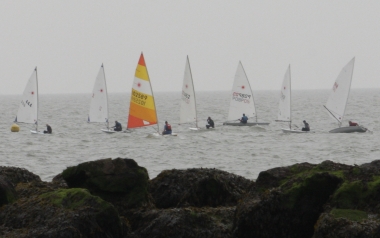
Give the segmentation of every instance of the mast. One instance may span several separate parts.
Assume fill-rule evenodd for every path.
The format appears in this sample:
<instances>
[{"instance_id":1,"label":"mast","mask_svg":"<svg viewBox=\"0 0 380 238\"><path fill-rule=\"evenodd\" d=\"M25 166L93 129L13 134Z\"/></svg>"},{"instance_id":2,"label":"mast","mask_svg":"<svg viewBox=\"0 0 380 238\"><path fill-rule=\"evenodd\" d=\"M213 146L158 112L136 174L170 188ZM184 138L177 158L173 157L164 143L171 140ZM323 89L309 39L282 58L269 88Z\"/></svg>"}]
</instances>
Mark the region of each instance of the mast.
<instances>
[{"instance_id":1,"label":"mast","mask_svg":"<svg viewBox=\"0 0 380 238\"><path fill-rule=\"evenodd\" d=\"M108 97L108 93L106 81L105 72L104 68L103 63L102 63L101 67L103 71L104 81L106 94L107 104L107 117L106 119L107 129L109 129L109 108Z\"/></svg>"},{"instance_id":2,"label":"mast","mask_svg":"<svg viewBox=\"0 0 380 238\"><path fill-rule=\"evenodd\" d=\"M343 116L344 118L347 103L350 92L351 84L352 82L353 72L355 60L355 56L353 59L353 63L351 73L350 83L349 87L346 101L343 112L341 121L339 122L339 126L340 128L343 120Z\"/></svg>"},{"instance_id":3,"label":"mast","mask_svg":"<svg viewBox=\"0 0 380 238\"><path fill-rule=\"evenodd\" d=\"M147 73L149 80L149 84L151 89L153 102L154 104L156 117L157 119L157 131L160 135L159 127L159 123L157 113L155 101L154 94L152 89L151 82L148 71L147 67L145 65ZM143 52L141 52L141 55L143 55ZM144 60L145 62L145 57Z\"/></svg>"},{"instance_id":4,"label":"mast","mask_svg":"<svg viewBox=\"0 0 380 238\"><path fill-rule=\"evenodd\" d=\"M240 60L239 63L241 66L243 70L245 76L247 80L248 85L250 90L250 92L252 96L252 100L254 105L253 105L255 113L255 118L257 123L257 113L256 111L254 98L251 86L246 73L244 68Z\"/></svg>"},{"instance_id":5,"label":"mast","mask_svg":"<svg viewBox=\"0 0 380 238\"><path fill-rule=\"evenodd\" d=\"M290 116L289 129L291 129L292 117L291 115L292 111L292 101L291 92L292 94L291 85L291 74L290 63L289 66L289 88L290 92L289 93L290 101L290 105L289 110L290 110L289 114Z\"/></svg>"},{"instance_id":6,"label":"mast","mask_svg":"<svg viewBox=\"0 0 380 238\"><path fill-rule=\"evenodd\" d=\"M37 66L35 67L36 75L36 81L37 97L37 111L36 126L36 130L38 133L38 120L39 104L39 99L38 84L38 79L37 70Z\"/></svg>"},{"instance_id":7,"label":"mast","mask_svg":"<svg viewBox=\"0 0 380 238\"><path fill-rule=\"evenodd\" d=\"M191 80L193 91L194 98L195 110L195 118L196 128L198 128L197 112L196 107L196 98L195 93L193 80L191 68L189 61L189 58L187 54L187 59L190 71Z\"/></svg>"}]
</instances>

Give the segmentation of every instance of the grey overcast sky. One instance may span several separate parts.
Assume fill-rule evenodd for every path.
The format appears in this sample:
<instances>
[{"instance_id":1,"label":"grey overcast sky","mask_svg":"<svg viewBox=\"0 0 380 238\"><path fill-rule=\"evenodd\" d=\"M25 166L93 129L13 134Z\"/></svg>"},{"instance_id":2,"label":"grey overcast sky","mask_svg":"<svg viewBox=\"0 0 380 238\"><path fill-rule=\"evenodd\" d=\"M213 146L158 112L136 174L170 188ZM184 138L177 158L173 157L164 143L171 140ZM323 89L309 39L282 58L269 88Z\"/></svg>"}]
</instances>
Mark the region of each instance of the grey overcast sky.
<instances>
[{"instance_id":1,"label":"grey overcast sky","mask_svg":"<svg viewBox=\"0 0 380 238\"><path fill-rule=\"evenodd\" d=\"M139 55L143 51L154 91L181 91L186 55L189 55L196 91L230 90L239 59L241 60L250 81L253 90L279 90L285 71L290 63L293 89L330 89L341 68L356 56L352 88L380 88L380 1L324 0L275 1L271 0L193 0L189 1L177 0L39 0L2 0L0 11L0 94L21 94L35 66L38 66L39 88L40 94L61 93L91 93L99 67L104 63L109 92L130 92Z\"/></svg>"}]
</instances>

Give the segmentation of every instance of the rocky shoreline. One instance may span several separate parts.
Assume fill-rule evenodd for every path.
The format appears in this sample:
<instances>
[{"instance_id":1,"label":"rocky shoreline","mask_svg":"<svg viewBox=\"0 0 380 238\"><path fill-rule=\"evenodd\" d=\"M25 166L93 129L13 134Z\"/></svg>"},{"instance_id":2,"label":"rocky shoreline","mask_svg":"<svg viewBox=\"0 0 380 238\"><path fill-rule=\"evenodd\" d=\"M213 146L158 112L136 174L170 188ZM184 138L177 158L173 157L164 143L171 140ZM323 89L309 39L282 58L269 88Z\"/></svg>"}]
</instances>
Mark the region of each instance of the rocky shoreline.
<instances>
[{"instance_id":1,"label":"rocky shoreline","mask_svg":"<svg viewBox=\"0 0 380 238\"><path fill-rule=\"evenodd\" d=\"M146 169L140 166L132 159L115 158L87 162L66 169L50 182L41 181L40 177L24 169L12 167L0 167L0 237L131 237L135 238L156 237L216 237L223 238L246 237L311 237L315 238L360 237L380 237L380 160L358 166L352 166L326 161L319 164L301 163L286 167L280 167L261 172L255 182L240 176L219 170L206 168L162 171L156 178L150 180Z\"/></svg>"}]
</instances>

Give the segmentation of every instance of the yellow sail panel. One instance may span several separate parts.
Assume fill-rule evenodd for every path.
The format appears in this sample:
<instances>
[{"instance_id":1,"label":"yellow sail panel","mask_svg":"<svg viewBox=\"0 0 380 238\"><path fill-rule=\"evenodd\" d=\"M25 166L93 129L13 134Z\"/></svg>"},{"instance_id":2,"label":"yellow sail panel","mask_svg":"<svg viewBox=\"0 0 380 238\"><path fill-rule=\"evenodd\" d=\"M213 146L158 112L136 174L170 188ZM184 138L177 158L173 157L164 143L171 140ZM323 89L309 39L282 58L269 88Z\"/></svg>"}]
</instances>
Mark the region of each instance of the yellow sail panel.
<instances>
[{"instance_id":1,"label":"yellow sail panel","mask_svg":"<svg viewBox=\"0 0 380 238\"><path fill-rule=\"evenodd\" d=\"M156 114L155 110L150 109L148 108L144 108L134 103L131 103L130 114L130 115L145 121L150 123L151 124L156 124L157 122Z\"/></svg>"},{"instance_id":2,"label":"yellow sail panel","mask_svg":"<svg viewBox=\"0 0 380 238\"><path fill-rule=\"evenodd\" d=\"M148 73L146 68L147 67L139 64L138 65L136 69L135 76L136 77L143 80L149 81L149 78Z\"/></svg>"}]
</instances>

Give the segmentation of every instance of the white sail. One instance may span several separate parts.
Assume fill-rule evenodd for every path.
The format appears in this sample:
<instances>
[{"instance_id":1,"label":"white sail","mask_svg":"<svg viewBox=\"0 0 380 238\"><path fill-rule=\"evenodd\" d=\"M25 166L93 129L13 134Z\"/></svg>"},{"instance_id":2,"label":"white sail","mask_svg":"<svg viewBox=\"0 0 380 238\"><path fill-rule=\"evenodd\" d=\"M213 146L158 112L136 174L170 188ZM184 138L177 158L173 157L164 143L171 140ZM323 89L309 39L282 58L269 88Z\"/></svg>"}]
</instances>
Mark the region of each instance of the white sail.
<instances>
[{"instance_id":1,"label":"white sail","mask_svg":"<svg viewBox=\"0 0 380 238\"><path fill-rule=\"evenodd\" d=\"M102 65L97 75L93 90L92 95L89 114L88 117L88 122L106 122L108 126L108 99L106 81L105 76L104 69L103 65Z\"/></svg>"},{"instance_id":2,"label":"white sail","mask_svg":"<svg viewBox=\"0 0 380 238\"><path fill-rule=\"evenodd\" d=\"M325 108L328 110L328 114L333 118L338 121L340 127L342 122L344 115L347 102L350 90L355 59L354 57L341 71L336 80L334 84L327 102Z\"/></svg>"},{"instance_id":3,"label":"white sail","mask_svg":"<svg viewBox=\"0 0 380 238\"><path fill-rule=\"evenodd\" d=\"M30 78L29 79L23 94L21 102L19 106L18 112L16 117L15 122L19 122L36 124L37 126L38 118L38 86L37 71L37 67L36 67L33 72Z\"/></svg>"},{"instance_id":4,"label":"white sail","mask_svg":"<svg viewBox=\"0 0 380 238\"><path fill-rule=\"evenodd\" d=\"M253 96L253 95L248 79L241 62L239 62L235 76L233 85L231 93L229 113L228 116L228 120L236 120L242 117L243 112L249 118L253 117L257 118Z\"/></svg>"},{"instance_id":5,"label":"white sail","mask_svg":"<svg viewBox=\"0 0 380 238\"><path fill-rule=\"evenodd\" d=\"M182 91L182 95L180 111L180 123L196 123L196 127L198 127L197 122L196 106L196 102L194 88L191 70L188 56L187 58L185 68L183 83Z\"/></svg>"},{"instance_id":6,"label":"white sail","mask_svg":"<svg viewBox=\"0 0 380 238\"><path fill-rule=\"evenodd\" d=\"M281 87L279 105L278 117L277 118L278 121L291 122L291 81L290 64L284 76L283 82Z\"/></svg>"}]
</instances>

